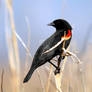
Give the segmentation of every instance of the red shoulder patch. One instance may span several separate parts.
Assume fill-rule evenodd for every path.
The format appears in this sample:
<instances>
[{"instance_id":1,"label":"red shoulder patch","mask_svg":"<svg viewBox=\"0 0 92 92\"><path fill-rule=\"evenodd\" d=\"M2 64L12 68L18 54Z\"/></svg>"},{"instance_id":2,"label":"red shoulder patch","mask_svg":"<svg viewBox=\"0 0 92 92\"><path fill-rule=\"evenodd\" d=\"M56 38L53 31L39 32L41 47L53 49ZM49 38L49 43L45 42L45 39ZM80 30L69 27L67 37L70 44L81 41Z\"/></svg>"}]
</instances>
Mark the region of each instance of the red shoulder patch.
<instances>
[{"instance_id":1,"label":"red shoulder patch","mask_svg":"<svg viewBox=\"0 0 92 92\"><path fill-rule=\"evenodd\" d=\"M71 30L68 30L68 34L64 37L70 37L71 35Z\"/></svg>"},{"instance_id":2,"label":"red shoulder patch","mask_svg":"<svg viewBox=\"0 0 92 92\"><path fill-rule=\"evenodd\" d=\"M70 39L71 35L71 30L68 30L68 34L65 35L65 38L66 40ZM64 36L62 37L63 39L64 37Z\"/></svg>"}]
</instances>

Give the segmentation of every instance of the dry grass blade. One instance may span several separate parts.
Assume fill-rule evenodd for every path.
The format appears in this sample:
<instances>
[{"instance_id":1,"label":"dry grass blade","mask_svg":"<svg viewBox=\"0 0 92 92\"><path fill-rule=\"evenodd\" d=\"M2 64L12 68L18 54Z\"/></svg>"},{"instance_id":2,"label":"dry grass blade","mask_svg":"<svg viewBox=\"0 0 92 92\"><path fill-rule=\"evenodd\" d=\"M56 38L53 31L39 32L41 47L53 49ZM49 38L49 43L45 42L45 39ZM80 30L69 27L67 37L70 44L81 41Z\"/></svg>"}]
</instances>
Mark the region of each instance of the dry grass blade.
<instances>
[{"instance_id":1,"label":"dry grass blade","mask_svg":"<svg viewBox=\"0 0 92 92\"><path fill-rule=\"evenodd\" d=\"M51 83L53 86L54 84L54 88L57 90L58 90L55 84L55 82L52 78L51 80L51 76L54 77L54 73L52 73L50 72L54 69L51 70L51 68L50 70L48 66L45 66L45 73L48 75L50 75L50 81L49 87ZM47 83L49 81L48 79ZM52 75L49 74L51 73ZM48 78L49 78L49 77L48 76ZM46 85L46 87L47 87L47 86ZM48 92L49 92L49 91L48 90Z\"/></svg>"},{"instance_id":2,"label":"dry grass blade","mask_svg":"<svg viewBox=\"0 0 92 92\"><path fill-rule=\"evenodd\" d=\"M1 79L1 92L3 92L3 81L4 69L2 70Z\"/></svg>"},{"instance_id":3,"label":"dry grass blade","mask_svg":"<svg viewBox=\"0 0 92 92\"><path fill-rule=\"evenodd\" d=\"M78 57L77 56L77 55L69 51L66 51L66 53L70 56L71 56L72 59L74 56L77 60L77 63L81 64L82 63ZM73 57L72 57L72 56L73 56Z\"/></svg>"},{"instance_id":4,"label":"dry grass blade","mask_svg":"<svg viewBox=\"0 0 92 92\"><path fill-rule=\"evenodd\" d=\"M42 92L45 92L44 84L41 77L40 78L40 74L39 70L37 70L38 76L41 84L42 90Z\"/></svg>"},{"instance_id":5,"label":"dry grass blade","mask_svg":"<svg viewBox=\"0 0 92 92\"><path fill-rule=\"evenodd\" d=\"M12 73L12 85L15 85L15 89L13 89L13 92L20 92L20 62L19 57L18 46L16 36L14 32L15 32L15 27L13 15L12 2L12 0L6 0L6 6L8 10L9 16L9 20L8 24L10 21L11 31L11 35L12 33L11 38L11 40L7 31L7 37L6 36L7 41L9 57L10 68ZM8 31L10 30L6 30Z\"/></svg>"},{"instance_id":6,"label":"dry grass blade","mask_svg":"<svg viewBox=\"0 0 92 92\"><path fill-rule=\"evenodd\" d=\"M30 50L30 41L31 43L30 39L31 37L30 26L28 17L26 16L25 18L27 26L28 31L27 29L28 33L28 42L27 43L28 53L26 53L25 66L25 68L28 66L28 54ZM31 59L32 59L32 58L31 57ZM26 70L27 69L25 69L25 70Z\"/></svg>"},{"instance_id":7,"label":"dry grass blade","mask_svg":"<svg viewBox=\"0 0 92 92\"><path fill-rule=\"evenodd\" d=\"M32 57L29 50L26 45L21 38L17 33L18 32L14 32L18 40L20 41L22 45L28 53L29 56Z\"/></svg>"},{"instance_id":8,"label":"dry grass blade","mask_svg":"<svg viewBox=\"0 0 92 92\"><path fill-rule=\"evenodd\" d=\"M61 74L58 74L55 76L56 86L58 90L55 92L62 92L61 87L61 83L63 75L63 73L67 59L67 58L66 56L63 62L62 67L60 73Z\"/></svg>"},{"instance_id":9,"label":"dry grass blade","mask_svg":"<svg viewBox=\"0 0 92 92\"><path fill-rule=\"evenodd\" d=\"M81 64L82 63L78 57L77 56L77 55L67 50L66 51L64 47L62 50L63 50L63 55L66 56L71 56L72 60L75 62L73 58L74 56L77 60L77 63Z\"/></svg>"},{"instance_id":10,"label":"dry grass blade","mask_svg":"<svg viewBox=\"0 0 92 92\"><path fill-rule=\"evenodd\" d=\"M48 78L46 88L46 92L48 92L49 91L50 83L51 76L52 72L53 68L52 70L52 65L50 65L49 77Z\"/></svg>"},{"instance_id":11,"label":"dry grass blade","mask_svg":"<svg viewBox=\"0 0 92 92\"><path fill-rule=\"evenodd\" d=\"M15 31L15 27L13 17L13 12L12 7L11 0L6 0L7 5L10 17L9 16L11 25L12 31L11 30L12 34L12 40L14 51L15 56L15 60L18 66L17 68L19 73L19 60L18 47L16 37L14 33Z\"/></svg>"}]
</instances>

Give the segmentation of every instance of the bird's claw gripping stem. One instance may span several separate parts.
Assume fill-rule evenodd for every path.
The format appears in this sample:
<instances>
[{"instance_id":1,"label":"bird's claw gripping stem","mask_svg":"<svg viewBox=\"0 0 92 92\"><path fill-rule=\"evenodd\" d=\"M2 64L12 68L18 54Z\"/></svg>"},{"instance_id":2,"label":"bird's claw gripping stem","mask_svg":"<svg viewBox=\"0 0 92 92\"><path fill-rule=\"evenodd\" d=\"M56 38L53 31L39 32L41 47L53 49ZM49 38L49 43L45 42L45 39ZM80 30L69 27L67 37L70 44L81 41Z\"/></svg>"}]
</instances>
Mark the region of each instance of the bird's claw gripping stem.
<instances>
[{"instance_id":1,"label":"bird's claw gripping stem","mask_svg":"<svg viewBox=\"0 0 92 92\"><path fill-rule=\"evenodd\" d=\"M59 73L60 73L60 67L56 68L56 70L54 72L55 75Z\"/></svg>"}]
</instances>

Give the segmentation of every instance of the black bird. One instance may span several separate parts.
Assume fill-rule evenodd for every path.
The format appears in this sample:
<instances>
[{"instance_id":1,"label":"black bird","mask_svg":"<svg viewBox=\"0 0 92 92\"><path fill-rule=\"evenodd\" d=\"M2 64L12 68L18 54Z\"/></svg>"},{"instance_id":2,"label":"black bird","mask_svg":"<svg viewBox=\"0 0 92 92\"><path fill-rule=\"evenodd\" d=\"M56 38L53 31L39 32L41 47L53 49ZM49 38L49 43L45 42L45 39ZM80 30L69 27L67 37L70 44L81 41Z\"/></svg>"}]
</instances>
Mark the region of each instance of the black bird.
<instances>
[{"instance_id":1,"label":"black bird","mask_svg":"<svg viewBox=\"0 0 92 92\"><path fill-rule=\"evenodd\" d=\"M58 74L60 70L59 66L60 68L60 63L61 59L65 58L61 56L62 51L63 53L62 47L63 49L63 42L65 42L65 46L64 47L66 50L69 45L72 37L72 31L71 33L72 29L71 25L66 21L67 20L62 19L58 19L49 24L47 25L55 27L56 29L55 33L48 38L48 39L43 42L36 52L34 56L32 64L30 69L23 82L25 83L26 82L30 79L34 71L35 70L39 67L47 62L48 62L53 65L56 69L56 74L58 71ZM54 65L51 61L55 56L59 55L57 56L59 56L58 61L58 66ZM65 41L64 41L60 43L60 42L65 36Z\"/></svg>"}]
</instances>

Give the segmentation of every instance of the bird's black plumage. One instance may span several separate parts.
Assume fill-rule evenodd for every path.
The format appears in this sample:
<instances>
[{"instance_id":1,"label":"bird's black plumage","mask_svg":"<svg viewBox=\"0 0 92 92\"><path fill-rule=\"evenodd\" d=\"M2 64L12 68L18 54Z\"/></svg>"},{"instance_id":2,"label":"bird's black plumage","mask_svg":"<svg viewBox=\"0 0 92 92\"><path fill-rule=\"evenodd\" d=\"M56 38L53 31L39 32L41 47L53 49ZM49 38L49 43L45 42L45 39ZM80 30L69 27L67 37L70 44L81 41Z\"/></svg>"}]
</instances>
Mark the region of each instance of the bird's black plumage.
<instances>
[{"instance_id":1,"label":"bird's black plumage","mask_svg":"<svg viewBox=\"0 0 92 92\"><path fill-rule=\"evenodd\" d=\"M67 48L70 43L70 41L72 36L71 32L72 28L70 24L65 20L61 19L57 19L59 20L56 20L49 24L51 26L55 27L56 28L56 32L41 44L41 45L36 52L34 56L32 64L30 69L23 82L27 82L31 77L34 71L35 70L40 66L51 60L53 58L58 55L61 55L62 51L62 49L63 43L59 44L57 47L50 51L46 53L43 52L45 52L57 44L62 38L63 36L64 38L64 33L65 31L68 38L65 42L65 50Z\"/></svg>"}]
</instances>

